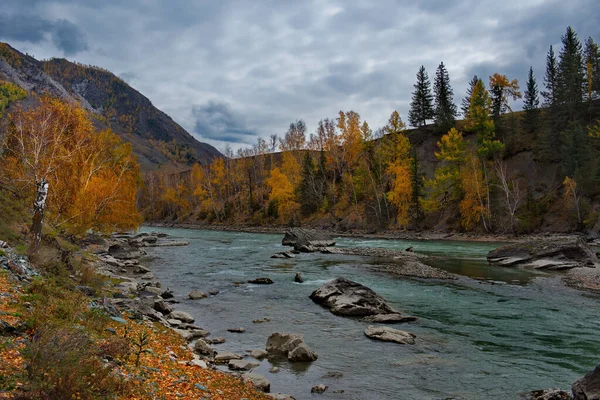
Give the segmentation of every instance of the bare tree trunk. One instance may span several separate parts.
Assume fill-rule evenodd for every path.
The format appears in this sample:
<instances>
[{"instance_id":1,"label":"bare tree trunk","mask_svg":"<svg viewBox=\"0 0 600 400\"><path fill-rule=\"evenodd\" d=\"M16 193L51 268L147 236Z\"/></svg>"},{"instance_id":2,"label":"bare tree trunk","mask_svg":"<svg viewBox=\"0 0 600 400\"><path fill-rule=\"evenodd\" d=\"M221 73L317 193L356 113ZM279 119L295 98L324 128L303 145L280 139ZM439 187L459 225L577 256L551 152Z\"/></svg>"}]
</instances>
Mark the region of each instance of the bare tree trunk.
<instances>
[{"instance_id":1,"label":"bare tree trunk","mask_svg":"<svg viewBox=\"0 0 600 400\"><path fill-rule=\"evenodd\" d=\"M34 214L31 229L31 241L29 251L30 254L35 254L39 250L42 234L43 218L48 192L48 183L43 177L42 180L36 183L36 198L34 202Z\"/></svg>"}]
</instances>

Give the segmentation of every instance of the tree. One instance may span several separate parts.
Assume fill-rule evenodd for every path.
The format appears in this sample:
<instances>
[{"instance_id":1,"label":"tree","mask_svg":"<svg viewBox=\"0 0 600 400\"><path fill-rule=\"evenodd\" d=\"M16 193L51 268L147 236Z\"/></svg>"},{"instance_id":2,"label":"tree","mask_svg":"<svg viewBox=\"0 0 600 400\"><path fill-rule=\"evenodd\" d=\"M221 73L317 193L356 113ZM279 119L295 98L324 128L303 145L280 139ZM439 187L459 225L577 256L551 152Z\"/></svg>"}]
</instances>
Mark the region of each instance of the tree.
<instances>
[{"instance_id":1,"label":"tree","mask_svg":"<svg viewBox=\"0 0 600 400\"><path fill-rule=\"evenodd\" d=\"M516 220L515 215L520 205L524 198L524 193L519 183L519 180L515 177L509 177L508 172L508 167L506 162L497 158L494 162L498 182L497 186L501 189L503 195L502 198L506 211L509 216L510 229L512 233L516 233Z\"/></svg>"},{"instance_id":2,"label":"tree","mask_svg":"<svg viewBox=\"0 0 600 400\"><path fill-rule=\"evenodd\" d=\"M584 84L585 80L584 69L585 71L582 53L582 47L577 35L571 27L568 27L565 34L561 39L563 46L559 55L557 81L558 85L557 89L557 102L560 108L561 119L558 121L563 129L570 122L578 120L581 116L582 104L584 96Z\"/></svg>"},{"instance_id":3,"label":"tree","mask_svg":"<svg viewBox=\"0 0 600 400\"><path fill-rule=\"evenodd\" d=\"M584 51L586 70L586 87L589 102L600 97L600 50L598 44L594 42L593 38L589 37L586 41Z\"/></svg>"},{"instance_id":4,"label":"tree","mask_svg":"<svg viewBox=\"0 0 600 400\"><path fill-rule=\"evenodd\" d=\"M525 131L530 134L535 134L539 127L539 108L538 89L532 67L530 67L528 75L527 86L524 95L524 102L523 107L524 111L523 124Z\"/></svg>"},{"instance_id":5,"label":"tree","mask_svg":"<svg viewBox=\"0 0 600 400\"><path fill-rule=\"evenodd\" d=\"M546 90L541 92L541 93L544 98L544 106L551 109L557 105L558 79L558 72L557 61L552 46L550 46L546 59L546 70L544 80Z\"/></svg>"},{"instance_id":6,"label":"tree","mask_svg":"<svg viewBox=\"0 0 600 400\"><path fill-rule=\"evenodd\" d=\"M141 222L135 206L139 173L138 168L131 152L131 146L124 143L111 131L95 132L92 123L85 110L49 97L41 97L39 106L27 110L19 106L11 116L2 158L3 172L16 187L26 194L31 193L33 200L33 217L29 252L36 253L39 248L44 223L47 219L57 228L76 234L83 233L90 229L104 233L117 229L133 229Z\"/></svg>"},{"instance_id":7,"label":"tree","mask_svg":"<svg viewBox=\"0 0 600 400\"><path fill-rule=\"evenodd\" d=\"M409 121L412 126L418 127L426 125L426 121L431 119L434 117L433 102L433 97L431 93L431 85L426 71L424 66L421 66L417 74L417 82L414 86L415 90L412 94L412 100L410 106L409 117Z\"/></svg>"},{"instance_id":8,"label":"tree","mask_svg":"<svg viewBox=\"0 0 600 400\"><path fill-rule=\"evenodd\" d=\"M453 91L450 85L449 75L442 61L436 72L436 77L434 83L434 87L435 107L434 118L436 126L441 130L445 132L454 126L457 113L457 108L453 101Z\"/></svg>"},{"instance_id":9,"label":"tree","mask_svg":"<svg viewBox=\"0 0 600 400\"><path fill-rule=\"evenodd\" d=\"M475 74L469 83L470 84L465 97L462 101L462 103L461 107L462 113L465 119L467 118L470 106L470 102L473 90L479 79Z\"/></svg>"},{"instance_id":10,"label":"tree","mask_svg":"<svg viewBox=\"0 0 600 400\"><path fill-rule=\"evenodd\" d=\"M467 145L462 134L456 128L452 128L448 133L441 137L437 144L439 150L435 152L435 156L441 163L436 167L433 179L429 180L425 180L425 186L431 190L424 204L425 211L434 211L443 210L447 203L451 201L460 199L462 195L462 190L460 180L460 173L466 158Z\"/></svg>"},{"instance_id":11,"label":"tree","mask_svg":"<svg viewBox=\"0 0 600 400\"><path fill-rule=\"evenodd\" d=\"M508 110L512 112L509 102L509 99L516 100L522 97L517 79L509 80L506 75L501 75L495 72L489 79L490 92L491 96L491 114L497 119Z\"/></svg>"},{"instance_id":12,"label":"tree","mask_svg":"<svg viewBox=\"0 0 600 400\"><path fill-rule=\"evenodd\" d=\"M288 130L285 135L283 139L279 139L280 141L280 151L291 151L303 149L305 147L306 139L306 125L303 120L299 120L291 123ZM271 140L275 140L272 137Z\"/></svg>"},{"instance_id":13,"label":"tree","mask_svg":"<svg viewBox=\"0 0 600 400\"><path fill-rule=\"evenodd\" d=\"M473 89L468 116L465 121L466 129L477 134L477 140L478 154L484 158L488 158L502 150L501 142L495 140L495 129L494 122L490 117L492 104L487 91L484 86L483 81L479 80Z\"/></svg>"}]
</instances>

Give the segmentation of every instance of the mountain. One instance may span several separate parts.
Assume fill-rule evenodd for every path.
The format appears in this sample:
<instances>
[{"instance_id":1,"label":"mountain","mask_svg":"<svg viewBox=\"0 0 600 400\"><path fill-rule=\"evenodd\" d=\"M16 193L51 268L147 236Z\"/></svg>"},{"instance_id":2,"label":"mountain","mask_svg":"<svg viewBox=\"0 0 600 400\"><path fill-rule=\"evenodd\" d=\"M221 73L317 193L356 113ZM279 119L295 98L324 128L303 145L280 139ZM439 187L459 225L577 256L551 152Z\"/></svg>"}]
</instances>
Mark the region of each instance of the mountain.
<instances>
[{"instance_id":1,"label":"mountain","mask_svg":"<svg viewBox=\"0 0 600 400\"><path fill-rule=\"evenodd\" d=\"M209 163L214 159L222 156L217 149L210 145L198 141L165 113L153 106L150 100L109 71L98 67L79 64L63 59L55 59L40 61L13 48L6 43L0 42L0 80L11 82L28 91L56 96L68 102L80 104L92 114L95 123L99 129L109 127L122 138L131 143L143 170L151 170L163 165L190 165L197 161L203 164Z\"/></svg>"}]
</instances>

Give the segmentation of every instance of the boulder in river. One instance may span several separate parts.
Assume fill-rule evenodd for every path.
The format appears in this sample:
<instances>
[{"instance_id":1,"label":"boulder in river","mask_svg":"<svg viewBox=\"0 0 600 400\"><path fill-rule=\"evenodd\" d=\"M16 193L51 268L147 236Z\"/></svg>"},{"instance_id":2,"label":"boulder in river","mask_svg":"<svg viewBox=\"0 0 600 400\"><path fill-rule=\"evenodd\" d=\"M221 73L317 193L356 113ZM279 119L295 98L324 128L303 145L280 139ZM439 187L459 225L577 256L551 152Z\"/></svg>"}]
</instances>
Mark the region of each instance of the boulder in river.
<instances>
[{"instance_id":1,"label":"boulder in river","mask_svg":"<svg viewBox=\"0 0 600 400\"><path fill-rule=\"evenodd\" d=\"M488 261L491 265L509 267L519 267L531 269L542 269L557 270L568 269L578 267L595 267L599 265L599 262L595 252L591 249L583 239L578 238L572 239L548 239L531 241L503 246L489 252L487 256Z\"/></svg>"},{"instance_id":2,"label":"boulder in river","mask_svg":"<svg viewBox=\"0 0 600 400\"><path fill-rule=\"evenodd\" d=\"M199 290L192 290L188 295L189 298L193 300L195 300L208 297L208 295L203 292Z\"/></svg>"},{"instance_id":3,"label":"boulder in river","mask_svg":"<svg viewBox=\"0 0 600 400\"><path fill-rule=\"evenodd\" d=\"M330 309L331 312L337 315L348 316L369 316L383 314L393 314L396 316L400 313L392 307L379 295L369 288L359 283L340 277L326 283L314 291L310 296L313 301Z\"/></svg>"},{"instance_id":4,"label":"boulder in river","mask_svg":"<svg viewBox=\"0 0 600 400\"><path fill-rule=\"evenodd\" d=\"M570 400L573 398L570 393L559 389L547 389L545 390L537 390L524 394L521 398L528 400Z\"/></svg>"},{"instance_id":5,"label":"boulder in river","mask_svg":"<svg viewBox=\"0 0 600 400\"><path fill-rule=\"evenodd\" d=\"M389 327L373 326L368 326L364 332L367 337L377 340L393 342L400 344L414 344L416 335L408 332L395 329Z\"/></svg>"},{"instance_id":6,"label":"boulder in river","mask_svg":"<svg viewBox=\"0 0 600 400\"><path fill-rule=\"evenodd\" d=\"M582 378L573 383L572 387L573 399L576 400L600 400L600 364Z\"/></svg>"},{"instance_id":7,"label":"boulder in river","mask_svg":"<svg viewBox=\"0 0 600 400\"><path fill-rule=\"evenodd\" d=\"M308 252L317 251L321 248L327 247L335 245L335 240L330 236L324 233L312 230L301 228L290 228L285 233L285 235L282 241L282 245L287 246L292 246L297 250Z\"/></svg>"},{"instance_id":8,"label":"boulder in river","mask_svg":"<svg viewBox=\"0 0 600 400\"><path fill-rule=\"evenodd\" d=\"M316 385L311 388L311 393L321 394L325 392L328 388L328 386L323 384L318 384L320 385Z\"/></svg>"},{"instance_id":9,"label":"boulder in river","mask_svg":"<svg viewBox=\"0 0 600 400\"><path fill-rule=\"evenodd\" d=\"M262 277L261 278L257 278L252 280L249 280L248 283L255 284L260 284L264 285L269 284L273 284L274 282L270 278Z\"/></svg>"},{"instance_id":10,"label":"boulder in river","mask_svg":"<svg viewBox=\"0 0 600 400\"><path fill-rule=\"evenodd\" d=\"M296 362L305 362L317 360L318 355L307 346L302 335L287 333L277 332L272 334L271 334L267 341L266 350L270 355L283 355L287 357L289 361Z\"/></svg>"},{"instance_id":11,"label":"boulder in river","mask_svg":"<svg viewBox=\"0 0 600 400\"><path fill-rule=\"evenodd\" d=\"M294 280L297 283L303 283L304 281L302 277L300 272L296 272Z\"/></svg>"},{"instance_id":12,"label":"boulder in river","mask_svg":"<svg viewBox=\"0 0 600 400\"><path fill-rule=\"evenodd\" d=\"M140 250L129 245L125 243L116 243L108 247L108 253L116 259L123 260L127 260L140 258L144 253Z\"/></svg>"},{"instance_id":13,"label":"boulder in river","mask_svg":"<svg viewBox=\"0 0 600 400\"><path fill-rule=\"evenodd\" d=\"M228 363L228 367L230 370L241 371L249 371L253 369L259 365L258 363L254 363L246 360L237 360L233 359L235 360L230 360Z\"/></svg>"}]
</instances>

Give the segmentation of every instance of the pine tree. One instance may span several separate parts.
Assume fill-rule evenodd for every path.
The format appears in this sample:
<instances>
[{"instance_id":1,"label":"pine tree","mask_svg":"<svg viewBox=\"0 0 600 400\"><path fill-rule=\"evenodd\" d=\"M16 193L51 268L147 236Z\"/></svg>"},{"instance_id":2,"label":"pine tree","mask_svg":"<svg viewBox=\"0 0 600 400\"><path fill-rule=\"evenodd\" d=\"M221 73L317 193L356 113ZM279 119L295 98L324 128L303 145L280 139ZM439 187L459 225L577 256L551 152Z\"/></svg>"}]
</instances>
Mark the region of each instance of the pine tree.
<instances>
[{"instance_id":1,"label":"pine tree","mask_svg":"<svg viewBox=\"0 0 600 400\"><path fill-rule=\"evenodd\" d=\"M538 89L532 67L530 67L528 75L527 86L524 95L524 103L523 107L524 111L523 125L526 132L530 134L535 133L538 128L539 120L539 108Z\"/></svg>"},{"instance_id":2,"label":"pine tree","mask_svg":"<svg viewBox=\"0 0 600 400\"><path fill-rule=\"evenodd\" d=\"M568 27L564 36L561 38L563 46L559 55L557 82L558 82L557 98L560 114L559 126L566 127L568 123L578 120L581 116L585 80L584 73L584 65L582 53L582 46L574 30L570 27Z\"/></svg>"},{"instance_id":3,"label":"pine tree","mask_svg":"<svg viewBox=\"0 0 600 400\"><path fill-rule=\"evenodd\" d=\"M412 95L412 99L408 118L411 125L417 127L425 126L427 120L434 118L434 112L432 103L433 101L433 97L431 91L431 84L424 66L421 66L417 74L417 82L414 86L415 90Z\"/></svg>"},{"instance_id":4,"label":"pine tree","mask_svg":"<svg viewBox=\"0 0 600 400\"><path fill-rule=\"evenodd\" d=\"M555 107L557 103L558 71L556 58L552 46L550 46L546 59L546 70L544 79L546 90L541 93L544 98L544 106L551 109Z\"/></svg>"},{"instance_id":5,"label":"pine tree","mask_svg":"<svg viewBox=\"0 0 600 400\"><path fill-rule=\"evenodd\" d=\"M461 107L462 113L465 119L467 118L469 112L471 96L472 96L473 90L479 79L475 74L472 79L469 83L469 88L467 89L467 93L466 97L462 100L462 104Z\"/></svg>"},{"instance_id":6,"label":"pine tree","mask_svg":"<svg viewBox=\"0 0 600 400\"><path fill-rule=\"evenodd\" d=\"M594 42L593 38L589 37L586 41L584 50L586 69L586 85L588 100L590 101L600 97L600 50L598 44Z\"/></svg>"},{"instance_id":7,"label":"pine tree","mask_svg":"<svg viewBox=\"0 0 600 400\"><path fill-rule=\"evenodd\" d=\"M453 91L450 85L449 75L442 61L436 72L436 77L434 83L435 107L435 114L434 118L436 126L442 131L446 132L455 125L455 119L457 115L457 108L453 101Z\"/></svg>"}]
</instances>

